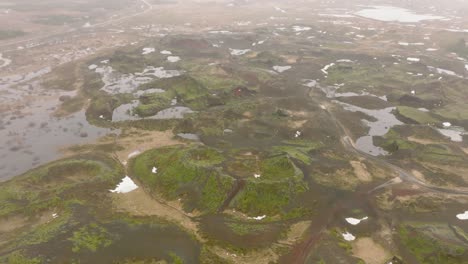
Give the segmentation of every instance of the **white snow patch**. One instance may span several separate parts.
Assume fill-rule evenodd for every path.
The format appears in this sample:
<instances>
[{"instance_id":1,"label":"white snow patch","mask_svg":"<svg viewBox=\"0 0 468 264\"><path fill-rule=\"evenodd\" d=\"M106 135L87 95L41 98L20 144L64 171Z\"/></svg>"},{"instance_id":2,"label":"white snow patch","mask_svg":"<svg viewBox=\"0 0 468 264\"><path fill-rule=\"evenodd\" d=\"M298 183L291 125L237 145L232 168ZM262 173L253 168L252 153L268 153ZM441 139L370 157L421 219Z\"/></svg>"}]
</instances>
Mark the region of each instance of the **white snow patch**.
<instances>
[{"instance_id":1,"label":"white snow patch","mask_svg":"<svg viewBox=\"0 0 468 264\"><path fill-rule=\"evenodd\" d=\"M260 178L262 176L259 174L254 174L254 178Z\"/></svg>"},{"instance_id":2,"label":"white snow patch","mask_svg":"<svg viewBox=\"0 0 468 264\"><path fill-rule=\"evenodd\" d=\"M329 68L334 66L335 64L336 63L331 63L325 66L321 70L324 74L328 75L328 70Z\"/></svg>"},{"instance_id":3,"label":"white snow patch","mask_svg":"<svg viewBox=\"0 0 468 264\"><path fill-rule=\"evenodd\" d=\"M277 71L277 72L281 73L285 71L289 70L293 67L289 66L273 66L273 70Z\"/></svg>"},{"instance_id":4,"label":"white snow patch","mask_svg":"<svg viewBox=\"0 0 468 264\"><path fill-rule=\"evenodd\" d=\"M409 57L408 56L407 61L412 62L418 62L421 60L419 58Z\"/></svg>"},{"instance_id":5,"label":"white snow patch","mask_svg":"<svg viewBox=\"0 0 468 264\"><path fill-rule=\"evenodd\" d=\"M453 71L448 70L435 67L429 66L428 65L428 69L431 71L434 71L438 73L438 74L442 74L458 77L462 78L463 77L457 74Z\"/></svg>"},{"instance_id":6,"label":"white snow patch","mask_svg":"<svg viewBox=\"0 0 468 264\"><path fill-rule=\"evenodd\" d=\"M251 51L250 49L231 49L230 47L230 54L234 56L240 56L245 54Z\"/></svg>"},{"instance_id":7,"label":"white snow patch","mask_svg":"<svg viewBox=\"0 0 468 264\"><path fill-rule=\"evenodd\" d=\"M122 180L116 187L114 190L110 190L110 192L117 193L127 193L132 191L138 188L138 187L129 176L125 176Z\"/></svg>"},{"instance_id":8,"label":"white snow patch","mask_svg":"<svg viewBox=\"0 0 468 264\"><path fill-rule=\"evenodd\" d=\"M154 168L153 166L152 171L153 174L157 174L158 169L155 167Z\"/></svg>"},{"instance_id":9,"label":"white snow patch","mask_svg":"<svg viewBox=\"0 0 468 264\"><path fill-rule=\"evenodd\" d=\"M90 65L88 67L89 70L93 70L97 68L98 66L94 64Z\"/></svg>"},{"instance_id":10,"label":"white snow patch","mask_svg":"<svg viewBox=\"0 0 468 264\"><path fill-rule=\"evenodd\" d=\"M168 56L167 59L168 61L174 63L179 61L182 59L178 56Z\"/></svg>"},{"instance_id":11,"label":"white snow patch","mask_svg":"<svg viewBox=\"0 0 468 264\"><path fill-rule=\"evenodd\" d=\"M274 7L274 9L282 13L286 13L286 11L278 7Z\"/></svg>"},{"instance_id":12,"label":"white snow patch","mask_svg":"<svg viewBox=\"0 0 468 264\"><path fill-rule=\"evenodd\" d=\"M344 219L350 224L353 225L357 225L361 223L363 221L368 219L367 215L366 217L361 218L361 219L352 218L348 218Z\"/></svg>"},{"instance_id":13,"label":"white snow patch","mask_svg":"<svg viewBox=\"0 0 468 264\"><path fill-rule=\"evenodd\" d=\"M449 122L444 122L441 124L445 127L450 127L453 125Z\"/></svg>"},{"instance_id":14,"label":"white snow patch","mask_svg":"<svg viewBox=\"0 0 468 264\"><path fill-rule=\"evenodd\" d=\"M348 232L344 233L342 233L343 238L347 241L353 241L357 238L355 236Z\"/></svg>"},{"instance_id":15,"label":"white snow patch","mask_svg":"<svg viewBox=\"0 0 468 264\"><path fill-rule=\"evenodd\" d=\"M295 32L299 32L308 31L312 29L311 27L301 26L296 26L298 25L292 27L292 28Z\"/></svg>"},{"instance_id":16,"label":"white snow patch","mask_svg":"<svg viewBox=\"0 0 468 264\"><path fill-rule=\"evenodd\" d=\"M260 220L264 220L262 219L266 218L266 215L262 215L262 216L253 217L249 217L249 219Z\"/></svg>"},{"instance_id":17,"label":"white snow patch","mask_svg":"<svg viewBox=\"0 0 468 264\"><path fill-rule=\"evenodd\" d=\"M2 53L0 53L0 68L2 68L8 66L11 62L11 60L3 57Z\"/></svg>"},{"instance_id":18,"label":"white snow patch","mask_svg":"<svg viewBox=\"0 0 468 264\"><path fill-rule=\"evenodd\" d=\"M164 50L160 52L161 54L166 55L172 55L172 52L167 50Z\"/></svg>"},{"instance_id":19,"label":"white snow patch","mask_svg":"<svg viewBox=\"0 0 468 264\"><path fill-rule=\"evenodd\" d=\"M465 212L461 214L457 214L456 217L461 220L468 220L468 211L465 211Z\"/></svg>"},{"instance_id":20,"label":"white snow patch","mask_svg":"<svg viewBox=\"0 0 468 264\"><path fill-rule=\"evenodd\" d=\"M154 52L155 52L156 49L151 47L146 47L142 49L142 55L145 55L150 54Z\"/></svg>"}]
</instances>

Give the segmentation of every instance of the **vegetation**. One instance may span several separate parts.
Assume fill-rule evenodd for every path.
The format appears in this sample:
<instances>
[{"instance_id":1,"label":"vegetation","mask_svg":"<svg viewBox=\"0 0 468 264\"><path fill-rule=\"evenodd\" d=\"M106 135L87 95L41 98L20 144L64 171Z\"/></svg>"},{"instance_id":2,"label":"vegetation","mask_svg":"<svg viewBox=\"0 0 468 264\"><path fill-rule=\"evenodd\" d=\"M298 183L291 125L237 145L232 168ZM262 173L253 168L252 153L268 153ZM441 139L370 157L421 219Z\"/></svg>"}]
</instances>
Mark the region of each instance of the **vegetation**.
<instances>
[{"instance_id":1,"label":"vegetation","mask_svg":"<svg viewBox=\"0 0 468 264\"><path fill-rule=\"evenodd\" d=\"M467 263L462 259L466 259L467 250L461 246L456 246L440 243L442 242L430 238L413 228L408 226L400 226L399 230L398 230L400 238L404 246L422 263L455 263Z\"/></svg>"},{"instance_id":2,"label":"vegetation","mask_svg":"<svg viewBox=\"0 0 468 264\"><path fill-rule=\"evenodd\" d=\"M93 223L81 228L73 233L73 236L69 240L73 243L72 252L79 252L83 250L88 250L92 252L96 252L100 248L107 247L112 244L112 240L110 234L101 226L95 223Z\"/></svg>"},{"instance_id":3,"label":"vegetation","mask_svg":"<svg viewBox=\"0 0 468 264\"><path fill-rule=\"evenodd\" d=\"M26 34L26 32L18 30L0 30L0 40L4 40L12 38L14 38L22 36Z\"/></svg>"}]
</instances>

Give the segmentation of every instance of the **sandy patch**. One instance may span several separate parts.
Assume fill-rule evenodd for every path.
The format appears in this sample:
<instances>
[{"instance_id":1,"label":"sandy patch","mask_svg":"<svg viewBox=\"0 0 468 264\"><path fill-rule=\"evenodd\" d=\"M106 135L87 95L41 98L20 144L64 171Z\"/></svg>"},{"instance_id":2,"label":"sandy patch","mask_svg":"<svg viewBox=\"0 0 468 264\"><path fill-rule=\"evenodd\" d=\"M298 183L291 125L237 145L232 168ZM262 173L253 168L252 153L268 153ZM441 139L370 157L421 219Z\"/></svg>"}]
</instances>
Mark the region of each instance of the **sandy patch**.
<instances>
[{"instance_id":1,"label":"sandy patch","mask_svg":"<svg viewBox=\"0 0 468 264\"><path fill-rule=\"evenodd\" d=\"M386 251L383 247L378 244L371 238L367 237L357 239L355 243L353 243L353 255L364 260L366 264L382 264L391 257L390 253Z\"/></svg>"},{"instance_id":2,"label":"sandy patch","mask_svg":"<svg viewBox=\"0 0 468 264\"><path fill-rule=\"evenodd\" d=\"M426 181L425 176L420 172L416 170L412 170L411 173L418 179L424 182Z\"/></svg>"},{"instance_id":3,"label":"sandy patch","mask_svg":"<svg viewBox=\"0 0 468 264\"><path fill-rule=\"evenodd\" d=\"M465 152L464 153L468 154L468 148L463 148L461 149Z\"/></svg>"},{"instance_id":4,"label":"sandy patch","mask_svg":"<svg viewBox=\"0 0 468 264\"><path fill-rule=\"evenodd\" d=\"M425 145L432 144L436 144L439 143L431 140L425 139L421 139L413 136L409 136L411 137L406 138L410 141Z\"/></svg>"},{"instance_id":5,"label":"sandy patch","mask_svg":"<svg viewBox=\"0 0 468 264\"><path fill-rule=\"evenodd\" d=\"M284 244L293 245L302 239L305 233L311 225L311 221L303 221L296 223L291 226L287 234L286 238L283 239L279 241L279 243Z\"/></svg>"},{"instance_id":6,"label":"sandy patch","mask_svg":"<svg viewBox=\"0 0 468 264\"><path fill-rule=\"evenodd\" d=\"M359 178L358 179L364 182L368 182L372 180L372 177L368 171L366 165L363 163L359 161L350 161L350 165L353 167L355 175Z\"/></svg>"},{"instance_id":7,"label":"sandy patch","mask_svg":"<svg viewBox=\"0 0 468 264\"><path fill-rule=\"evenodd\" d=\"M136 129L133 129L125 132L128 136L118 138L117 143L125 149L116 152L120 161L124 161L127 160L129 155L133 153L137 150L141 153L150 149L179 144L183 144L175 139L173 134L171 130L160 132L162 131L144 131Z\"/></svg>"},{"instance_id":8,"label":"sandy patch","mask_svg":"<svg viewBox=\"0 0 468 264\"><path fill-rule=\"evenodd\" d=\"M140 188L128 193L114 193L110 194L113 199L113 205L116 211L129 213L136 216L157 216L177 223L186 229L194 233L199 240L203 242L203 239L198 232L197 223L191 219L189 215L186 214L182 211L172 206L153 198L141 188Z\"/></svg>"},{"instance_id":9,"label":"sandy patch","mask_svg":"<svg viewBox=\"0 0 468 264\"><path fill-rule=\"evenodd\" d=\"M297 129L301 128L309 121L307 120L299 120L295 121L289 121L289 127L291 127Z\"/></svg>"},{"instance_id":10,"label":"sandy patch","mask_svg":"<svg viewBox=\"0 0 468 264\"><path fill-rule=\"evenodd\" d=\"M37 218L33 219L23 216L14 216L6 218L0 219L0 233L5 233L10 232L23 227L28 226L32 228L49 222L55 218L53 215L55 214L51 211L47 211L45 212L40 214Z\"/></svg>"}]
</instances>

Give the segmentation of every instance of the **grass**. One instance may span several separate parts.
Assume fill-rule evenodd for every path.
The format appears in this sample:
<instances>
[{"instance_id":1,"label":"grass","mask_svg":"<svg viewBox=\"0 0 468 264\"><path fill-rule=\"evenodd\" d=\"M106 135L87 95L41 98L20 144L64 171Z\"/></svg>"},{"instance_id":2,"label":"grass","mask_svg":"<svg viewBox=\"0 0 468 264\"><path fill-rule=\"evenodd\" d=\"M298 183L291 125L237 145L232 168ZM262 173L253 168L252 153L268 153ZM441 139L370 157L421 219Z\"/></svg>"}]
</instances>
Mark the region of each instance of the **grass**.
<instances>
[{"instance_id":1,"label":"grass","mask_svg":"<svg viewBox=\"0 0 468 264\"><path fill-rule=\"evenodd\" d=\"M400 226L398 232L401 241L405 248L409 251L422 263L432 264L433 263L442 263L446 264L465 263L467 251L466 248L458 246L451 246L447 244L443 244L439 241L431 238L419 232L414 228L407 226Z\"/></svg>"},{"instance_id":2,"label":"grass","mask_svg":"<svg viewBox=\"0 0 468 264\"><path fill-rule=\"evenodd\" d=\"M409 119L419 124L433 124L439 122L436 118L432 117L433 116L429 113L421 111L415 108L404 106L398 106L397 109L398 114L399 114L405 118Z\"/></svg>"},{"instance_id":3,"label":"grass","mask_svg":"<svg viewBox=\"0 0 468 264\"><path fill-rule=\"evenodd\" d=\"M321 143L309 141L299 140L290 140L284 141L284 145L274 146L273 149L274 153L281 153L286 154L292 158L300 161L305 164L310 165L312 160L309 154L312 150L318 149L322 147Z\"/></svg>"},{"instance_id":4,"label":"grass","mask_svg":"<svg viewBox=\"0 0 468 264\"><path fill-rule=\"evenodd\" d=\"M72 251L76 253L84 250L94 252L101 248L109 247L112 243L111 235L107 232L105 228L94 223L93 223L81 228L77 231L73 232L73 236L69 239L73 244Z\"/></svg>"},{"instance_id":5,"label":"grass","mask_svg":"<svg viewBox=\"0 0 468 264\"><path fill-rule=\"evenodd\" d=\"M9 256L5 259L4 260L0 259L1 262L6 261L3 263L16 264L40 264L44 262L39 258L37 257L33 258L25 257L21 251L16 251L12 253L8 255Z\"/></svg>"},{"instance_id":6,"label":"grass","mask_svg":"<svg viewBox=\"0 0 468 264\"><path fill-rule=\"evenodd\" d=\"M75 23L79 21L80 20L75 17L66 15L51 15L47 16L41 16L33 20L34 23L46 25L60 26L63 25Z\"/></svg>"},{"instance_id":7,"label":"grass","mask_svg":"<svg viewBox=\"0 0 468 264\"><path fill-rule=\"evenodd\" d=\"M285 213L285 207L297 197L297 195L303 192L307 189L306 185L302 182L291 179L286 179L286 180L274 182L263 181L253 181L255 180L248 181L245 187L234 200L232 206L238 210L251 216L256 216L265 215L269 216L282 215Z\"/></svg>"},{"instance_id":8,"label":"grass","mask_svg":"<svg viewBox=\"0 0 468 264\"><path fill-rule=\"evenodd\" d=\"M26 35L26 32L19 30L0 30L0 40L4 40L18 37Z\"/></svg>"},{"instance_id":9,"label":"grass","mask_svg":"<svg viewBox=\"0 0 468 264\"><path fill-rule=\"evenodd\" d=\"M226 224L229 228L231 230L236 234L241 236L258 233L262 233L268 229L268 225L255 223L245 222L235 222L231 221L233 222L227 222Z\"/></svg>"},{"instance_id":10,"label":"grass","mask_svg":"<svg viewBox=\"0 0 468 264\"><path fill-rule=\"evenodd\" d=\"M49 208L66 206L67 198L76 198L77 188L86 186L95 188L106 184L111 185L120 178L123 174L119 165L113 160L103 155L82 155L54 162L26 173L0 185L0 216L19 214L34 215L35 213Z\"/></svg>"},{"instance_id":11,"label":"grass","mask_svg":"<svg viewBox=\"0 0 468 264\"><path fill-rule=\"evenodd\" d=\"M166 199L173 200L181 197L187 208L191 207L190 204L201 211L212 212L216 210L222 203L226 197L233 183L233 179L229 176L225 175L216 168L224 159L216 150L200 146L193 146L186 148L178 146L151 150L144 153L132 160L129 167L132 174L141 180L146 186L152 190L162 194ZM153 166L158 168L158 173L154 175L151 171Z\"/></svg>"}]
</instances>

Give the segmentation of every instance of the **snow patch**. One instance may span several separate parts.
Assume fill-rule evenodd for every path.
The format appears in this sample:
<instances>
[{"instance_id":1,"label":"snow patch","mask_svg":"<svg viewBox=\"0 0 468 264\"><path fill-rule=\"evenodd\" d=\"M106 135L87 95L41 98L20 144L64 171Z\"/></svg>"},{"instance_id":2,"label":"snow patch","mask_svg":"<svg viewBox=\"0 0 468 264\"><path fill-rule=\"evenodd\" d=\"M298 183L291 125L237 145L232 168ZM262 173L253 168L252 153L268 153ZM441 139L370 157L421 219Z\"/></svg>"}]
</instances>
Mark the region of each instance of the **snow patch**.
<instances>
[{"instance_id":1,"label":"snow patch","mask_svg":"<svg viewBox=\"0 0 468 264\"><path fill-rule=\"evenodd\" d=\"M251 51L250 49L230 49L230 54L234 56L240 56L245 54Z\"/></svg>"},{"instance_id":2,"label":"snow patch","mask_svg":"<svg viewBox=\"0 0 468 264\"><path fill-rule=\"evenodd\" d=\"M174 63L179 61L182 59L178 56L168 56L167 59L168 61Z\"/></svg>"},{"instance_id":3,"label":"snow patch","mask_svg":"<svg viewBox=\"0 0 468 264\"><path fill-rule=\"evenodd\" d=\"M156 49L151 47L146 47L142 49L142 55L145 55L150 54L154 52L155 52Z\"/></svg>"},{"instance_id":4,"label":"snow patch","mask_svg":"<svg viewBox=\"0 0 468 264\"><path fill-rule=\"evenodd\" d=\"M343 238L347 241L353 241L357 238L355 236L348 232L344 233L342 233Z\"/></svg>"},{"instance_id":5,"label":"snow patch","mask_svg":"<svg viewBox=\"0 0 468 264\"><path fill-rule=\"evenodd\" d=\"M138 187L129 176L125 176L119 184L118 184L114 190L110 190L110 192L115 193L127 193L132 191L138 188Z\"/></svg>"},{"instance_id":6,"label":"snow patch","mask_svg":"<svg viewBox=\"0 0 468 264\"><path fill-rule=\"evenodd\" d=\"M412 62L418 62L421 60L419 58L409 57L408 56L407 61Z\"/></svg>"},{"instance_id":7,"label":"snow patch","mask_svg":"<svg viewBox=\"0 0 468 264\"><path fill-rule=\"evenodd\" d=\"M344 219L350 224L353 225L357 225L361 223L363 221L368 219L367 215L366 217L360 218L362 219L352 218L348 218Z\"/></svg>"},{"instance_id":8,"label":"snow patch","mask_svg":"<svg viewBox=\"0 0 468 264\"><path fill-rule=\"evenodd\" d=\"M468 220L468 211L465 211L465 212L461 214L457 214L456 217L460 220Z\"/></svg>"},{"instance_id":9,"label":"snow patch","mask_svg":"<svg viewBox=\"0 0 468 264\"><path fill-rule=\"evenodd\" d=\"M273 69L278 72L281 73L285 71L289 70L293 67L289 66L273 66Z\"/></svg>"}]
</instances>

